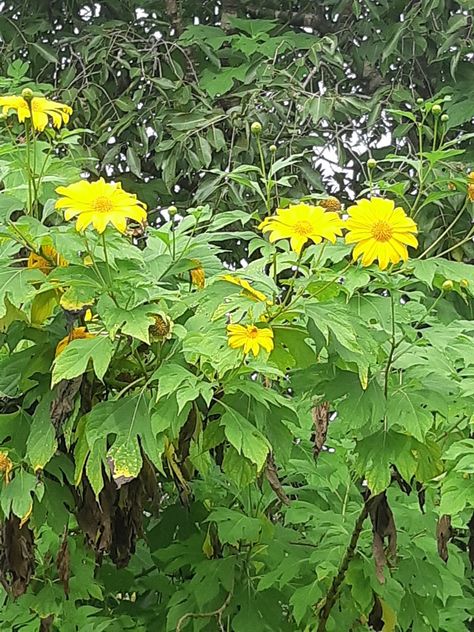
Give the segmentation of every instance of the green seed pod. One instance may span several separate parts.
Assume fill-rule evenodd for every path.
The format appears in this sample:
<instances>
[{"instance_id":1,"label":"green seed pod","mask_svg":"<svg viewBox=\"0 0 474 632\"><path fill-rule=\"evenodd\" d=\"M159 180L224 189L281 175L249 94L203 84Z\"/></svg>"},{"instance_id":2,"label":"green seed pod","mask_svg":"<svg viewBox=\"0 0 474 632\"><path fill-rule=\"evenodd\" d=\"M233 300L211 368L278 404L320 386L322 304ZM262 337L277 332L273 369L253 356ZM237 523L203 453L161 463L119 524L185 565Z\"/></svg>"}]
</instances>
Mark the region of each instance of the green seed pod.
<instances>
[{"instance_id":1,"label":"green seed pod","mask_svg":"<svg viewBox=\"0 0 474 632\"><path fill-rule=\"evenodd\" d=\"M168 207L168 212L170 217L174 217L177 214L178 210L176 206L173 205Z\"/></svg>"},{"instance_id":2,"label":"green seed pod","mask_svg":"<svg viewBox=\"0 0 474 632\"><path fill-rule=\"evenodd\" d=\"M441 121L443 122L447 122L449 119L449 115L447 114L442 114L440 118Z\"/></svg>"},{"instance_id":3,"label":"green seed pod","mask_svg":"<svg viewBox=\"0 0 474 632\"><path fill-rule=\"evenodd\" d=\"M435 104L432 108L432 112L434 116L438 116L441 114L442 110L441 106L439 104Z\"/></svg>"},{"instance_id":4,"label":"green seed pod","mask_svg":"<svg viewBox=\"0 0 474 632\"><path fill-rule=\"evenodd\" d=\"M375 159L371 158L369 159L368 159L366 164L367 164L368 169L374 170L377 166L377 162Z\"/></svg>"},{"instance_id":5,"label":"green seed pod","mask_svg":"<svg viewBox=\"0 0 474 632\"><path fill-rule=\"evenodd\" d=\"M273 144L271 146L270 144L269 150L271 153L275 153L277 150L277 146Z\"/></svg>"},{"instance_id":6,"label":"green seed pod","mask_svg":"<svg viewBox=\"0 0 474 632\"><path fill-rule=\"evenodd\" d=\"M262 131L262 125L258 122L253 122L251 125L251 132L255 135L259 135Z\"/></svg>"},{"instance_id":7,"label":"green seed pod","mask_svg":"<svg viewBox=\"0 0 474 632\"><path fill-rule=\"evenodd\" d=\"M27 101L31 101L33 97L33 91L29 88L24 88L22 91L21 96Z\"/></svg>"}]
</instances>

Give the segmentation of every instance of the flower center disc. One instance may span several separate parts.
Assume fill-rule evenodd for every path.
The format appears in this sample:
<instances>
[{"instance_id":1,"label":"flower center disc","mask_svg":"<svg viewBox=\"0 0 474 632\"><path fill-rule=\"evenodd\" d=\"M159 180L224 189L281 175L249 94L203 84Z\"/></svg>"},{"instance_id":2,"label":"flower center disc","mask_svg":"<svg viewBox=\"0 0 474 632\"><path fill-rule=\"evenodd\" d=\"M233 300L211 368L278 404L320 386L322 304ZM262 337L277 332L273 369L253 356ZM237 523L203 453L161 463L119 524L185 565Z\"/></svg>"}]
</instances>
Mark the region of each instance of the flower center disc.
<instances>
[{"instance_id":1,"label":"flower center disc","mask_svg":"<svg viewBox=\"0 0 474 632\"><path fill-rule=\"evenodd\" d=\"M299 221L301 222L297 222L294 226L294 229L296 233L302 236L305 236L309 235L312 231L312 226L310 222L306 221Z\"/></svg>"},{"instance_id":2,"label":"flower center disc","mask_svg":"<svg viewBox=\"0 0 474 632\"><path fill-rule=\"evenodd\" d=\"M111 212L113 209L113 203L107 196L101 196L96 198L94 202L94 209L96 212L103 213Z\"/></svg>"},{"instance_id":3,"label":"flower center disc","mask_svg":"<svg viewBox=\"0 0 474 632\"><path fill-rule=\"evenodd\" d=\"M256 338L258 334L258 328L254 326L248 328L248 336L253 339L254 338Z\"/></svg>"},{"instance_id":4,"label":"flower center disc","mask_svg":"<svg viewBox=\"0 0 474 632\"><path fill-rule=\"evenodd\" d=\"M384 242L389 241L392 237L393 231L389 223L383 220L379 220L373 224L372 229L372 237L378 241Z\"/></svg>"}]
</instances>

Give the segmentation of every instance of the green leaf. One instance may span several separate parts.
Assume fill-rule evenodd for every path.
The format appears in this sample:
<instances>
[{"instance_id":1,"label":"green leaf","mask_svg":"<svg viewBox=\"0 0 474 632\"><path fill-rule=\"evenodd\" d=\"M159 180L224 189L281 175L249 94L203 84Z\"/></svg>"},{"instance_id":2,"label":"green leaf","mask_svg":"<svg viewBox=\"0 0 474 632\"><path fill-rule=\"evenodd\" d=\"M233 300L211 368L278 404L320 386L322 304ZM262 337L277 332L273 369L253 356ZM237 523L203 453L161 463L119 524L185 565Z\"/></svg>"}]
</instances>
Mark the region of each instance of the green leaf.
<instances>
[{"instance_id":1,"label":"green leaf","mask_svg":"<svg viewBox=\"0 0 474 632\"><path fill-rule=\"evenodd\" d=\"M113 478L118 487L127 482L137 477L141 470L143 463L141 452L136 436L126 440L117 439L107 454L107 460L111 469Z\"/></svg>"},{"instance_id":2,"label":"green leaf","mask_svg":"<svg viewBox=\"0 0 474 632\"><path fill-rule=\"evenodd\" d=\"M26 520L31 512L33 504L32 494L36 489L39 484L37 478L22 468L15 472L14 478L1 490L0 503L2 510L7 517L11 512L15 515L19 517L22 521Z\"/></svg>"},{"instance_id":3,"label":"green leaf","mask_svg":"<svg viewBox=\"0 0 474 632\"><path fill-rule=\"evenodd\" d=\"M220 507L211 512L206 521L211 522L216 522L221 541L237 546L240 541L253 542L258 542L262 528L262 521L256 518L252 518L245 515L240 512L229 509L225 507Z\"/></svg>"},{"instance_id":4,"label":"green leaf","mask_svg":"<svg viewBox=\"0 0 474 632\"><path fill-rule=\"evenodd\" d=\"M224 429L225 435L228 440L238 452L247 458L256 465L259 472L262 469L265 463L267 455L270 450L270 444L263 434L260 432L236 410L229 408L223 414L220 422Z\"/></svg>"},{"instance_id":5,"label":"green leaf","mask_svg":"<svg viewBox=\"0 0 474 632\"><path fill-rule=\"evenodd\" d=\"M50 393L41 400L32 417L31 428L26 447L26 454L31 465L34 471L41 469L47 464L54 454L57 448L56 433L51 421L50 408L54 393Z\"/></svg>"},{"instance_id":6,"label":"green leaf","mask_svg":"<svg viewBox=\"0 0 474 632\"><path fill-rule=\"evenodd\" d=\"M232 481L241 490L255 480L257 476L257 467L246 458L242 456L230 445L225 452L222 464L223 471L230 481Z\"/></svg>"},{"instance_id":7,"label":"green leaf","mask_svg":"<svg viewBox=\"0 0 474 632\"><path fill-rule=\"evenodd\" d=\"M106 372L112 358L114 351L114 346L110 339L103 336L97 336L93 338L72 340L54 361L52 376L52 387L63 379L71 379L85 373L91 360L95 372L98 378L102 380Z\"/></svg>"},{"instance_id":8,"label":"green leaf","mask_svg":"<svg viewBox=\"0 0 474 632\"><path fill-rule=\"evenodd\" d=\"M149 344L149 328L154 322L153 315L160 311L159 307L155 304L145 305L140 305L131 309L124 309L117 307L109 296L103 295L99 300L97 304L97 311L112 338L120 331L137 339Z\"/></svg>"}]
</instances>

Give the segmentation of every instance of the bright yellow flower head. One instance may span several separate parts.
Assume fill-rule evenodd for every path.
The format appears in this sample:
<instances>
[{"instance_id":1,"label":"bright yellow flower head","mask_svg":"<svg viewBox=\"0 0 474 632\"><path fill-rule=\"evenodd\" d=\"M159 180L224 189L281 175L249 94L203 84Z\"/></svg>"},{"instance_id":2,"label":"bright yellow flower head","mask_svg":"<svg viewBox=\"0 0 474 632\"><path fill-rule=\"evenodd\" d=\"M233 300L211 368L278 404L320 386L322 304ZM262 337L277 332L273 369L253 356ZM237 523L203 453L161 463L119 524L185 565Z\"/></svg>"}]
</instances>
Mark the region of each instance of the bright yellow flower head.
<instances>
[{"instance_id":1,"label":"bright yellow flower head","mask_svg":"<svg viewBox=\"0 0 474 632\"><path fill-rule=\"evenodd\" d=\"M10 480L10 473L13 468L13 464L12 460L8 457L8 452L4 451L0 451L0 471L4 476L5 483L8 483Z\"/></svg>"},{"instance_id":2,"label":"bright yellow flower head","mask_svg":"<svg viewBox=\"0 0 474 632\"><path fill-rule=\"evenodd\" d=\"M266 296L261 292L253 288L248 281L231 275L227 274L220 277L224 280L237 286L241 287L243 291L243 295L251 299L265 302L270 303Z\"/></svg>"},{"instance_id":3,"label":"bright yellow flower head","mask_svg":"<svg viewBox=\"0 0 474 632\"><path fill-rule=\"evenodd\" d=\"M52 121L53 126L59 129L62 124L67 124L72 113L72 108L68 105L50 100L43 97L33 97L31 100L31 112L27 101L22 96L5 96L0 98L0 105L4 115L8 114L10 110L15 110L19 121L22 122L26 119L32 118L32 124L35 130L39 131L43 131L47 125L50 117Z\"/></svg>"},{"instance_id":4,"label":"bright yellow flower head","mask_svg":"<svg viewBox=\"0 0 474 632\"><path fill-rule=\"evenodd\" d=\"M102 177L98 181L92 182L82 180L66 187L61 186L56 189L57 194L65 196L56 201L56 208L60 209L64 208L66 221L77 216L76 229L82 232L90 223L99 233L103 233L108 223L112 223L118 231L125 233L127 225L126 217L140 223L146 221L146 205L137 199L136 195L125 192L121 187L120 183L106 183Z\"/></svg>"},{"instance_id":5,"label":"bright yellow flower head","mask_svg":"<svg viewBox=\"0 0 474 632\"><path fill-rule=\"evenodd\" d=\"M308 239L318 244L325 238L334 243L337 235L342 235L342 223L337 213L325 211L321 206L316 206L300 203L285 209L277 209L277 215L265 218L260 224L258 228L264 232L270 232L269 240L273 242L282 239L290 239L291 248L299 255Z\"/></svg>"},{"instance_id":6,"label":"bright yellow flower head","mask_svg":"<svg viewBox=\"0 0 474 632\"><path fill-rule=\"evenodd\" d=\"M407 246L417 248L418 242L415 236L417 232L417 225L412 219L408 217L401 207L395 207L394 201L375 197L370 199L359 200L355 205L348 208L349 219L345 222L345 226L349 231L346 235L346 243L356 243L352 256L355 261L362 255L362 266L368 266L378 259L379 266L382 270L386 269L389 263L397 263L408 259Z\"/></svg>"},{"instance_id":7,"label":"bright yellow flower head","mask_svg":"<svg viewBox=\"0 0 474 632\"><path fill-rule=\"evenodd\" d=\"M91 338L95 337L95 335L88 332L85 327L78 327L73 329L70 333L59 342L56 348L55 357L62 353L68 344L73 340Z\"/></svg>"},{"instance_id":8,"label":"bright yellow flower head","mask_svg":"<svg viewBox=\"0 0 474 632\"><path fill-rule=\"evenodd\" d=\"M253 355L257 356L261 347L269 353L274 349L273 332L270 328L259 328L254 325L245 326L237 324L232 324L227 326L228 344L231 348L236 349L242 347L245 355L252 351Z\"/></svg>"},{"instance_id":9,"label":"bright yellow flower head","mask_svg":"<svg viewBox=\"0 0 474 632\"><path fill-rule=\"evenodd\" d=\"M40 254L33 252L31 252L28 258L27 268L38 269L46 275L55 267L64 267L68 266L68 262L60 255L57 252L52 246L46 245L41 247Z\"/></svg>"}]
</instances>

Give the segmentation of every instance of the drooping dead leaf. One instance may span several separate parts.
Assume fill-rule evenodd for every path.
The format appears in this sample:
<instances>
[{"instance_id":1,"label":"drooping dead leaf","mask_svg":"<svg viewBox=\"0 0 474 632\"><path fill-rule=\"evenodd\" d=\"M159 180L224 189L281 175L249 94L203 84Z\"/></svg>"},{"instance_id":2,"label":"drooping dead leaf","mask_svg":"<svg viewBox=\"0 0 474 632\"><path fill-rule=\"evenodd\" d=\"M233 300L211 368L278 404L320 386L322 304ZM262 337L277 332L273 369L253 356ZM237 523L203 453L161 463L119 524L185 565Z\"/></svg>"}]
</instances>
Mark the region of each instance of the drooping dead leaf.
<instances>
[{"instance_id":1,"label":"drooping dead leaf","mask_svg":"<svg viewBox=\"0 0 474 632\"><path fill-rule=\"evenodd\" d=\"M269 453L267 457L265 469L265 475L272 489L283 504L289 505L290 501L283 488L280 480L278 476L277 469L274 459L273 454Z\"/></svg>"},{"instance_id":2,"label":"drooping dead leaf","mask_svg":"<svg viewBox=\"0 0 474 632\"><path fill-rule=\"evenodd\" d=\"M82 376L69 380L63 380L58 383L56 387L56 396L52 402L50 412L53 425L58 433L69 416L74 409L74 401L82 382L83 376Z\"/></svg>"},{"instance_id":3,"label":"drooping dead leaf","mask_svg":"<svg viewBox=\"0 0 474 632\"><path fill-rule=\"evenodd\" d=\"M40 623L39 632L51 632L53 623L54 621L54 615L49 615L48 617L44 618L41 619Z\"/></svg>"},{"instance_id":4,"label":"drooping dead leaf","mask_svg":"<svg viewBox=\"0 0 474 632\"><path fill-rule=\"evenodd\" d=\"M450 539L452 534L451 525L451 517L445 514L441 516L438 520L436 529L437 547L438 553L440 557L444 562L448 561L449 554L448 549L448 543Z\"/></svg>"},{"instance_id":5,"label":"drooping dead leaf","mask_svg":"<svg viewBox=\"0 0 474 632\"><path fill-rule=\"evenodd\" d=\"M23 594L26 590L34 570L35 563L34 558L34 542L33 533L27 525L20 526L20 519L13 515L5 520L0 532L0 571L3 581L4 587L8 588L13 597L17 597Z\"/></svg>"},{"instance_id":6,"label":"drooping dead leaf","mask_svg":"<svg viewBox=\"0 0 474 632\"><path fill-rule=\"evenodd\" d=\"M63 586L64 592L67 597L69 594L70 564L70 556L67 537L67 532L65 529L62 542L56 560L56 564L59 578Z\"/></svg>"},{"instance_id":7,"label":"drooping dead leaf","mask_svg":"<svg viewBox=\"0 0 474 632\"><path fill-rule=\"evenodd\" d=\"M384 568L387 563L391 564L395 563L397 543L397 534L393 514L389 506L385 491L366 501L373 530L373 551L376 575L380 583L385 583L384 572ZM389 539L385 550L385 538Z\"/></svg>"},{"instance_id":8,"label":"drooping dead leaf","mask_svg":"<svg viewBox=\"0 0 474 632\"><path fill-rule=\"evenodd\" d=\"M314 457L317 458L319 455L326 440L329 420L329 402L324 402L318 405L317 405L312 408L312 416L314 428L313 434L312 436Z\"/></svg>"}]
</instances>

